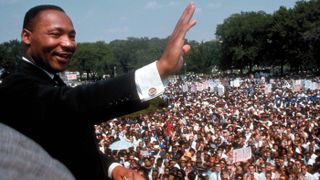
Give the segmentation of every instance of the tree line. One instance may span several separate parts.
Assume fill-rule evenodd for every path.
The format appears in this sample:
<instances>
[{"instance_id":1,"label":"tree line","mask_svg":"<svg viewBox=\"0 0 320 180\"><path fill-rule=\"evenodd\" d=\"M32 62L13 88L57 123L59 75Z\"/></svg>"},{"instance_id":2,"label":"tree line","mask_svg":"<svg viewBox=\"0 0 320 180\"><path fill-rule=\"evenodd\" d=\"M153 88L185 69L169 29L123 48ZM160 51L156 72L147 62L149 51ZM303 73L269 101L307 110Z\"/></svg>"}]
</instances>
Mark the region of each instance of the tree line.
<instances>
[{"instance_id":1,"label":"tree line","mask_svg":"<svg viewBox=\"0 0 320 180\"><path fill-rule=\"evenodd\" d=\"M212 41L203 42L191 41L186 41L192 45L192 49L188 56L186 56L184 69L181 73L191 72L198 73L229 72L250 73L256 70L266 69L282 74L285 72L306 73L304 72L319 73L320 65L320 0L297 1L293 8L281 7L272 14L268 14L262 11L254 12L242 12L234 14L225 19L223 23L218 25ZM107 43L103 41L83 43L78 43L78 47L73 57L69 70L87 74L89 78L98 78L107 73L112 76L138 68L155 60L160 57L165 47L169 37L163 39L157 38L149 38L145 37L139 38L130 37L125 40L117 40ZM0 43L0 67L4 68L8 71L12 71L18 58L21 57L22 50L20 41L16 40Z\"/></svg>"}]
</instances>

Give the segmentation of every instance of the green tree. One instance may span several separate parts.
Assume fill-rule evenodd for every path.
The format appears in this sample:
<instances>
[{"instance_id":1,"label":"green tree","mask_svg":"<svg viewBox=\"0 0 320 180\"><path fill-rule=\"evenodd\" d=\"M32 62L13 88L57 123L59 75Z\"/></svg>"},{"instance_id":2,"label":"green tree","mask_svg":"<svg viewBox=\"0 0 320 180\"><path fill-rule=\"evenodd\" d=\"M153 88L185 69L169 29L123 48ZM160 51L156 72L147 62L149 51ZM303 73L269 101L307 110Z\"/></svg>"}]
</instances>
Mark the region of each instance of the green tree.
<instances>
[{"instance_id":1,"label":"green tree","mask_svg":"<svg viewBox=\"0 0 320 180\"><path fill-rule=\"evenodd\" d=\"M79 43L78 46L77 50L74 55L69 70L79 71L81 75L85 72L87 75L87 79L95 79L99 78L104 74L111 74L113 70L113 67L116 63L113 53L109 45L104 42L100 41L99 41L95 43Z\"/></svg>"},{"instance_id":2,"label":"green tree","mask_svg":"<svg viewBox=\"0 0 320 180\"><path fill-rule=\"evenodd\" d=\"M302 43L301 54L299 57L302 61L301 65L303 66L304 70L310 69L311 70L315 70L319 71L320 63L319 52L320 48L320 34L319 36L320 30L320 0L312 0L307 2L305 1L298 1L295 6L294 11L296 15L296 20L299 24L299 32L300 46Z\"/></svg>"},{"instance_id":3,"label":"green tree","mask_svg":"<svg viewBox=\"0 0 320 180\"><path fill-rule=\"evenodd\" d=\"M20 59L22 55L22 46L20 41L16 40L11 40L11 41L0 44L0 67L6 68L5 69L9 72L13 70L18 59Z\"/></svg>"},{"instance_id":4,"label":"green tree","mask_svg":"<svg viewBox=\"0 0 320 180\"><path fill-rule=\"evenodd\" d=\"M262 11L257 12L242 12L239 14L235 14L226 19L223 24L218 25L216 33L218 39L222 44L222 63L220 64L222 68L236 68L241 70L242 73L245 67L248 67L250 73L252 70L253 66L259 64L259 58L263 49L264 45L266 41L265 30L271 19L271 15L267 14Z\"/></svg>"},{"instance_id":5,"label":"green tree","mask_svg":"<svg viewBox=\"0 0 320 180\"><path fill-rule=\"evenodd\" d=\"M197 73L211 73L213 69L214 68L218 65L220 57L220 43L217 41L213 41L203 42L199 43L195 41L190 41L192 42L189 42L192 46L190 54L186 58L186 62L187 66L186 67L188 71L191 71Z\"/></svg>"},{"instance_id":6,"label":"green tree","mask_svg":"<svg viewBox=\"0 0 320 180\"><path fill-rule=\"evenodd\" d=\"M167 41L167 39L151 38L153 39L145 38L132 38L132 37L125 40L117 40L110 42L110 45L115 55L115 57L119 63L120 64L121 72L127 72L133 69L136 69L155 60L160 57L163 51Z\"/></svg>"}]
</instances>

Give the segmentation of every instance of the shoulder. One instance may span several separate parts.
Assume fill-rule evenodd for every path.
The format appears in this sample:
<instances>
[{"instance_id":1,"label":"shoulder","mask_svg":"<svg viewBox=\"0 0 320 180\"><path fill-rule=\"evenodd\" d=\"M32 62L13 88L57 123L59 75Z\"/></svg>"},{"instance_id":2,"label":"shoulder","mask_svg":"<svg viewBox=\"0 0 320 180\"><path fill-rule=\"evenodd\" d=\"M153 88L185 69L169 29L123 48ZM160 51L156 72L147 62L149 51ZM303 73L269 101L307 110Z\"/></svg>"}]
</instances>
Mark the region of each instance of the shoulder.
<instances>
[{"instance_id":1,"label":"shoulder","mask_svg":"<svg viewBox=\"0 0 320 180\"><path fill-rule=\"evenodd\" d=\"M41 79L31 76L27 76L23 74L15 73L13 74L11 74L4 79L0 85L0 92L1 96L6 96L4 95L8 94L23 92L27 92L28 89L33 89L41 83ZM47 82L48 84L50 83L48 82Z\"/></svg>"}]
</instances>

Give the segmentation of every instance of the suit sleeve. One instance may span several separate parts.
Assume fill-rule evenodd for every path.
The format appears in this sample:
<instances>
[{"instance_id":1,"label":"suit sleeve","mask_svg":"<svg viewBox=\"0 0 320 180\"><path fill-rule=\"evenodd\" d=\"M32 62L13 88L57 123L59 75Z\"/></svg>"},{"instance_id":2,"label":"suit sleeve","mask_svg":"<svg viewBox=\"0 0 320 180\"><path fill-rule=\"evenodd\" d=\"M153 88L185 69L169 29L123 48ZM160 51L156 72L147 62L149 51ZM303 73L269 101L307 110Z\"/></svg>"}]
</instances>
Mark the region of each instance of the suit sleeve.
<instances>
[{"instance_id":1,"label":"suit sleeve","mask_svg":"<svg viewBox=\"0 0 320 180\"><path fill-rule=\"evenodd\" d=\"M146 108L149 104L141 101L137 93L136 87L134 79L134 71L129 73L109 80L101 81L92 84L80 86L73 88L67 88L65 91L61 90L60 101L65 104L66 107L71 109L75 112L82 113L82 112L95 120L95 122L109 119L137 111Z\"/></svg>"}]
</instances>

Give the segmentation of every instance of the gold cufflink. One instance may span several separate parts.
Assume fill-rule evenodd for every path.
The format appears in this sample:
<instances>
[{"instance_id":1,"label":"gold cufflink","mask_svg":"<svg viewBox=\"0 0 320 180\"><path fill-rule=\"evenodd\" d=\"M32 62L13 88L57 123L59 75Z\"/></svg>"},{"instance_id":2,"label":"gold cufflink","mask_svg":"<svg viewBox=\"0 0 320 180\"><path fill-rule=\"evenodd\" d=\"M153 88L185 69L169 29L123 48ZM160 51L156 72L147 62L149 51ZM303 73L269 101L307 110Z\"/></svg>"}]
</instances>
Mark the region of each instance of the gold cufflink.
<instances>
[{"instance_id":1,"label":"gold cufflink","mask_svg":"<svg viewBox=\"0 0 320 180\"><path fill-rule=\"evenodd\" d=\"M153 87L148 90L148 94L149 96L153 96L156 95L157 91L156 88Z\"/></svg>"}]
</instances>

